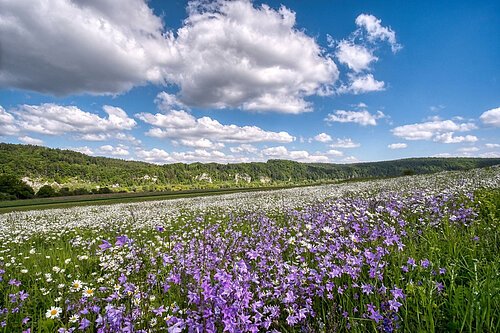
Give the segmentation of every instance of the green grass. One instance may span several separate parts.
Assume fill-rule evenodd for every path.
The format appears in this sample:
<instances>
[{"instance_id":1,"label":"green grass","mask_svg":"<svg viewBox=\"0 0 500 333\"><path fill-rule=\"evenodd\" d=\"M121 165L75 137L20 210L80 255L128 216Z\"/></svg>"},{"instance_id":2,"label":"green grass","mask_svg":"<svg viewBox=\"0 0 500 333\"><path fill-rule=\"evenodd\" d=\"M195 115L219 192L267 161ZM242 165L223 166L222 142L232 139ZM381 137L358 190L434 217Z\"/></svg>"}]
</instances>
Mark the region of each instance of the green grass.
<instances>
[{"instance_id":1,"label":"green grass","mask_svg":"<svg viewBox=\"0 0 500 333\"><path fill-rule=\"evenodd\" d=\"M425 226L418 237L410 237L403 252L392 257L389 285L402 280L407 284L403 315L403 332L500 332L500 190L479 190L475 196L475 204L478 215L475 221L468 227L459 227L446 220L437 227ZM437 273L439 267L446 269L446 273L442 275L430 273L426 270L416 269L403 276L399 267L405 265L408 257L414 258L418 262L423 259L429 259L434 265L433 270ZM441 294L436 287L436 283L443 283L444 290Z\"/></svg>"}]
</instances>

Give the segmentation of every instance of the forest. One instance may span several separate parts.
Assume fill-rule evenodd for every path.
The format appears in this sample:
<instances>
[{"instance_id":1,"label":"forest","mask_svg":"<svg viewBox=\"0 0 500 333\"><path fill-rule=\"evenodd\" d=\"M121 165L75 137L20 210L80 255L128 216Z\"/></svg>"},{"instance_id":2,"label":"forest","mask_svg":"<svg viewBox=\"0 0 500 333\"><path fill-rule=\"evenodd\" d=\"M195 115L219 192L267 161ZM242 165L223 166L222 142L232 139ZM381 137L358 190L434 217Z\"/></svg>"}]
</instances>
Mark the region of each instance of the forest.
<instances>
[{"instance_id":1,"label":"forest","mask_svg":"<svg viewBox=\"0 0 500 333\"><path fill-rule=\"evenodd\" d=\"M69 150L53 149L40 146L0 143L0 175L4 182L16 183L14 179L22 180L33 188L35 193L42 189L42 196L119 192L163 191L205 188L245 187L346 181L350 180L392 177L407 175L432 173L449 170L465 170L496 165L500 164L500 158L413 158L389 161L346 164L314 163L302 163L286 160L272 160L261 162L226 164L208 163L193 163L189 164L179 163L159 165L142 162L101 157L94 157ZM4 188L0 183L0 192L9 194ZM23 196L30 196L24 187ZM16 186L22 188L18 181Z\"/></svg>"}]
</instances>

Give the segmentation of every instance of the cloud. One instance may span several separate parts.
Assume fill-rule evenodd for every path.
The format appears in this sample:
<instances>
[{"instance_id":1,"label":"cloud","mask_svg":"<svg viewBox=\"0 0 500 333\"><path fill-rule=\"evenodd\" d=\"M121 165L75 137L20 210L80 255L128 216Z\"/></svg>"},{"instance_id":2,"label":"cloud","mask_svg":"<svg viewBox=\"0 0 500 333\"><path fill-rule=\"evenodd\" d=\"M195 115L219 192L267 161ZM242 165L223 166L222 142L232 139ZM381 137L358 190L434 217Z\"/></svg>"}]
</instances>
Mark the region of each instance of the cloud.
<instances>
[{"instance_id":1,"label":"cloud","mask_svg":"<svg viewBox=\"0 0 500 333\"><path fill-rule=\"evenodd\" d=\"M346 65L355 72L359 72L368 69L371 63L379 59L371 53L373 52L366 47L361 45L357 45L352 41L347 40L343 40L338 43L337 48L335 54L338 60L342 63Z\"/></svg>"},{"instance_id":2,"label":"cloud","mask_svg":"<svg viewBox=\"0 0 500 333\"><path fill-rule=\"evenodd\" d=\"M348 85L342 85L337 89L337 93L341 94L344 93L352 93L356 95L369 92L381 91L385 90L385 84L383 81L379 81L374 78L372 74L359 75L355 75L349 74L349 81Z\"/></svg>"},{"instance_id":3,"label":"cloud","mask_svg":"<svg viewBox=\"0 0 500 333\"><path fill-rule=\"evenodd\" d=\"M35 145L39 145L39 146L43 145L43 140L37 139L38 138L34 138L27 136L21 136L23 137L19 137L18 140L26 144Z\"/></svg>"},{"instance_id":4,"label":"cloud","mask_svg":"<svg viewBox=\"0 0 500 333\"><path fill-rule=\"evenodd\" d=\"M301 162L316 163L325 163L329 161L328 157L320 154L312 154L307 151L303 150L295 150L289 151L286 147L282 146L278 146L276 147L272 147L264 149L261 152L264 157L272 159L284 159L297 161Z\"/></svg>"},{"instance_id":5,"label":"cloud","mask_svg":"<svg viewBox=\"0 0 500 333\"><path fill-rule=\"evenodd\" d=\"M320 133L314 137L314 140L324 143L331 142L332 140L331 136L325 133Z\"/></svg>"},{"instance_id":6,"label":"cloud","mask_svg":"<svg viewBox=\"0 0 500 333\"><path fill-rule=\"evenodd\" d=\"M17 134L19 130L15 123L15 119L13 115L9 113L1 106L0 107L0 137L5 136L13 135Z\"/></svg>"},{"instance_id":7,"label":"cloud","mask_svg":"<svg viewBox=\"0 0 500 333\"><path fill-rule=\"evenodd\" d=\"M326 122L355 123L359 124L363 126L369 126L367 125L373 126L377 125L377 120L381 119L386 117L383 112L379 111L378 110L376 114L372 114L365 110L361 111L352 111L338 110L333 114L328 114L325 120Z\"/></svg>"},{"instance_id":8,"label":"cloud","mask_svg":"<svg viewBox=\"0 0 500 333\"><path fill-rule=\"evenodd\" d=\"M174 152L170 154L170 160L173 162L182 162L186 163L197 162L201 162L232 163L236 163L242 160L230 155L226 155L223 151L215 150L195 149L194 151L178 152Z\"/></svg>"},{"instance_id":9,"label":"cloud","mask_svg":"<svg viewBox=\"0 0 500 333\"><path fill-rule=\"evenodd\" d=\"M407 148L407 144L405 143L393 143L388 145L388 148L393 149L402 149Z\"/></svg>"},{"instance_id":10,"label":"cloud","mask_svg":"<svg viewBox=\"0 0 500 333\"><path fill-rule=\"evenodd\" d=\"M160 164L163 163L167 163L171 161L170 154L164 150L162 149L154 148L150 150L138 149L137 149L135 153L136 155L140 160L152 163L156 163Z\"/></svg>"},{"instance_id":11,"label":"cloud","mask_svg":"<svg viewBox=\"0 0 500 333\"><path fill-rule=\"evenodd\" d=\"M338 70L333 60L326 56L314 39L295 27L295 13L283 6L275 10L264 4L256 7L249 1L192 2L188 7L189 11L184 26L177 30L174 46L178 56L178 62L169 66L169 80L180 87L179 99L187 105L217 108L238 108L257 111L271 111L295 114L311 110L311 105L303 98L323 92L338 79Z\"/></svg>"},{"instance_id":12,"label":"cloud","mask_svg":"<svg viewBox=\"0 0 500 333\"><path fill-rule=\"evenodd\" d=\"M454 137L454 132L465 132L473 130L477 128L475 124L471 122L467 123L458 123L452 120L437 120L425 122L399 126L391 130L394 135L408 140L432 140L438 142L447 143L470 142L477 141L477 137L471 135Z\"/></svg>"},{"instance_id":13,"label":"cloud","mask_svg":"<svg viewBox=\"0 0 500 333\"><path fill-rule=\"evenodd\" d=\"M186 109L187 106L178 99L176 95L167 93L168 92L161 92L155 97L155 102L160 110L166 112L170 111L176 108L185 109Z\"/></svg>"},{"instance_id":14,"label":"cloud","mask_svg":"<svg viewBox=\"0 0 500 333\"><path fill-rule=\"evenodd\" d=\"M395 33L391 28L382 26L381 20L374 16L369 14L361 14L356 18L355 22L358 27L348 38L336 42L329 36L329 46L332 47L336 44L336 48L335 55L339 62L347 66L352 72L347 73L347 82L338 86L334 91L338 94L343 94L347 93L358 94L385 90L385 81L380 81L375 79L372 73L366 73L371 70L370 65L380 59L374 53L380 47L379 42L388 42L394 54L402 47L397 42Z\"/></svg>"},{"instance_id":15,"label":"cloud","mask_svg":"<svg viewBox=\"0 0 500 333\"><path fill-rule=\"evenodd\" d=\"M477 137L472 135L460 136L453 136L453 132L448 132L444 133L435 135L434 140L434 141L444 143L454 143L471 142L475 142L479 139Z\"/></svg>"},{"instance_id":16,"label":"cloud","mask_svg":"<svg viewBox=\"0 0 500 333\"><path fill-rule=\"evenodd\" d=\"M360 147L360 144L353 141L351 138L347 138L343 139L337 138L334 143L329 146L332 148L346 148L344 149L351 148L355 148Z\"/></svg>"},{"instance_id":17,"label":"cloud","mask_svg":"<svg viewBox=\"0 0 500 333\"><path fill-rule=\"evenodd\" d=\"M235 143L272 142L290 143L296 139L286 132L278 132L266 131L256 126L248 126L224 125L217 121L209 117L196 118L184 111L172 111L166 114L159 114L141 113L136 115L137 118L145 122L154 126L146 134L153 137L162 138L168 138L176 140L185 139L191 140L195 139L210 138L211 141Z\"/></svg>"},{"instance_id":18,"label":"cloud","mask_svg":"<svg viewBox=\"0 0 500 333\"><path fill-rule=\"evenodd\" d=\"M48 135L62 135L72 133L81 135L81 139L87 139L93 141L97 141L101 139L105 139L110 132L116 132L124 130L130 130L136 126L135 120L129 118L125 111L120 108L106 105L102 107L108 118L103 118L96 114L83 111L74 106L63 106L49 103L38 105L22 105L12 111L16 118L16 123L21 131L31 132Z\"/></svg>"},{"instance_id":19,"label":"cloud","mask_svg":"<svg viewBox=\"0 0 500 333\"><path fill-rule=\"evenodd\" d=\"M2 70L0 74L0 87L12 87L59 95L78 93L113 94L126 91L137 85L141 85L148 82L159 83L165 82L167 64L175 59L175 51L172 47L172 37L164 33L162 20L154 14L145 1L139 0L124 0L119 2L111 0L60 0L56 1L3 1L0 16L1 27L0 42L2 46Z\"/></svg>"},{"instance_id":20,"label":"cloud","mask_svg":"<svg viewBox=\"0 0 500 333\"><path fill-rule=\"evenodd\" d=\"M492 143L487 143L486 142L485 147L490 149L495 148L500 148L500 144Z\"/></svg>"},{"instance_id":21,"label":"cloud","mask_svg":"<svg viewBox=\"0 0 500 333\"><path fill-rule=\"evenodd\" d=\"M223 143L215 143L212 141L205 138L198 138L200 139L195 139L191 140L187 139L183 139L176 141L174 141L174 144L179 144L188 147L217 149L225 147Z\"/></svg>"},{"instance_id":22,"label":"cloud","mask_svg":"<svg viewBox=\"0 0 500 333\"><path fill-rule=\"evenodd\" d=\"M255 146L248 144L241 144L241 145L234 147L230 147L230 151L233 153L241 153L254 154L258 152L258 150Z\"/></svg>"},{"instance_id":23,"label":"cloud","mask_svg":"<svg viewBox=\"0 0 500 333\"><path fill-rule=\"evenodd\" d=\"M78 152L83 154L90 155L94 155L94 151L90 148L87 146L83 146L81 147L71 148L67 148L67 149Z\"/></svg>"},{"instance_id":24,"label":"cloud","mask_svg":"<svg viewBox=\"0 0 500 333\"><path fill-rule=\"evenodd\" d=\"M253 158L229 155L228 155L221 151L217 150L196 149L193 151L171 152L169 153L162 149L155 148L148 150L137 148L135 152L136 158L143 161L159 164L183 162L182 163L202 162L206 163L210 162L223 163L227 163L248 162L255 160Z\"/></svg>"},{"instance_id":25,"label":"cloud","mask_svg":"<svg viewBox=\"0 0 500 333\"><path fill-rule=\"evenodd\" d=\"M336 150L335 150L331 149L333 150L329 150L325 153L328 155L335 157L340 157L344 155L343 152Z\"/></svg>"},{"instance_id":26,"label":"cloud","mask_svg":"<svg viewBox=\"0 0 500 333\"><path fill-rule=\"evenodd\" d=\"M401 49L401 45L397 43L396 38L396 33L389 27L385 27L381 25L382 21L376 17L370 14L362 14L357 17L355 21L356 25L366 31L367 37L370 42L374 42L378 40L383 41L387 41L391 46L392 51L396 52Z\"/></svg>"},{"instance_id":27,"label":"cloud","mask_svg":"<svg viewBox=\"0 0 500 333\"><path fill-rule=\"evenodd\" d=\"M498 108L491 109L483 113L480 117L480 119L484 124L496 127L500 127L500 107L496 107Z\"/></svg>"},{"instance_id":28,"label":"cloud","mask_svg":"<svg viewBox=\"0 0 500 333\"><path fill-rule=\"evenodd\" d=\"M459 152L463 152L467 153L476 152L480 150L479 148L475 147L462 147L464 148L459 148L458 150Z\"/></svg>"},{"instance_id":29,"label":"cloud","mask_svg":"<svg viewBox=\"0 0 500 333\"><path fill-rule=\"evenodd\" d=\"M500 151L496 151L494 152L486 152L479 155L479 157L488 158L500 158Z\"/></svg>"},{"instance_id":30,"label":"cloud","mask_svg":"<svg viewBox=\"0 0 500 333\"><path fill-rule=\"evenodd\" d=\"M128 150L128 147L122 145L116 146L108 145L104 145L99 148L100 153L103 153L107 155L118 156L127 156L130 154Z\"/></svg>"}]
</instances>

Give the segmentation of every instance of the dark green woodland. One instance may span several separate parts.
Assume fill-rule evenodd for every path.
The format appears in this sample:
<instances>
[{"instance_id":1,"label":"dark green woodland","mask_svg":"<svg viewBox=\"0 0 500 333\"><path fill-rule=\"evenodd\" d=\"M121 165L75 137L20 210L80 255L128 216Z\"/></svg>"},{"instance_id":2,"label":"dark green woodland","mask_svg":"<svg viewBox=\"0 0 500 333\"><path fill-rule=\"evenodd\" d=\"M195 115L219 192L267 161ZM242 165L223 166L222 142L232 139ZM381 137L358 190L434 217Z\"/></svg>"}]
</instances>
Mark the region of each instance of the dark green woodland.
<instances>
[{"instance_id":1,"label":"dark green woodland","mask_svg":"<svg viewBox=\"0 0 500 333\"><path fill-rule=\"evenodd\" d=\"M0 143L0 175L10 182L14 182L13 178L31 181L36 193L44 185L54 187L55 192L44 186L40 195L46 196L115 192L122 191L161 191L206 188L248 187L293 184L308 184L326 182L344 181L359 179L393 177L405 175L431 173L448 170L464 170L491 166L500 164L500 158L414 158L389 161L346 164L302 163L285 160L270 160L266 162L240 163L233 164L201 163L184 164L180 163L159 165L142 162L90 156L69 150L52 149L38 146ZM13 195L0 187L0 191L8 197ZM30 196L24 188L23 196Z\"/></svg>"}]
</instances>

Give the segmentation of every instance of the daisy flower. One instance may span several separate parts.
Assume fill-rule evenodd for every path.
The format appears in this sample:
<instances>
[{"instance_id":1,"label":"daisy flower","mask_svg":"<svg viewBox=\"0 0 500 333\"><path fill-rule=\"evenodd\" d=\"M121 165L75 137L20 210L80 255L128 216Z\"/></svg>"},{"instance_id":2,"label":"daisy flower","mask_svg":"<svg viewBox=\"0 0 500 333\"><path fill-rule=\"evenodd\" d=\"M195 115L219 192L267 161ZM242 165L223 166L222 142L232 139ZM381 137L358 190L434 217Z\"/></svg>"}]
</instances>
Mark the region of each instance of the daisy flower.
<instances>
[{"instance_id":1,"label":"daisy flower","mask_svg":"<svg viewBox=\"0 0 500 333\"><path fill-rule=\"evenodd\" d=\"M79 280L74 280L71 285L71 290L74 291L80 291L83 286L83 283Z\"/></svg>"},{"instance_id":2,"label":"daisy flower","mask_svg":"<svg viewBox=\"0 0 500 333\"><path fill-rule=\"evenodd\" d=\"M72 315L69 319L69 322L72 323L76 323L79 319L80 318L78 314L76 314Z\"/></svg>"},{"instance_id":3,"label":"daisy flower","mask_svg":"<svg viewBox=\"0 0 500 333\"><path fill-rule=\"evenodd\" d=\"M52 319L59 318L60 315L62 311L62 308L58 307L51 307L46 313L46 317Z\"/></svg>"},{"instance_id":4,"label":"daisy flower","mask_svg":"<svg viewBox=\"0 0 500 333\"><path fill-rule=\"evenodd\" d=\"M94 295L95 288L94 290L94 288L90 288L86 287L83 291L83 297L90 297Z\"/></svg>"}]
</instances>

